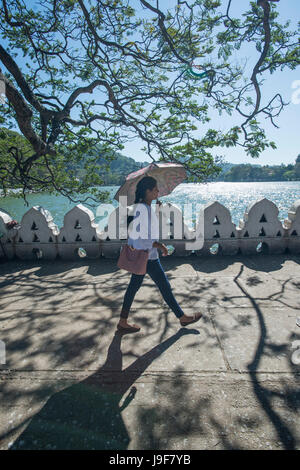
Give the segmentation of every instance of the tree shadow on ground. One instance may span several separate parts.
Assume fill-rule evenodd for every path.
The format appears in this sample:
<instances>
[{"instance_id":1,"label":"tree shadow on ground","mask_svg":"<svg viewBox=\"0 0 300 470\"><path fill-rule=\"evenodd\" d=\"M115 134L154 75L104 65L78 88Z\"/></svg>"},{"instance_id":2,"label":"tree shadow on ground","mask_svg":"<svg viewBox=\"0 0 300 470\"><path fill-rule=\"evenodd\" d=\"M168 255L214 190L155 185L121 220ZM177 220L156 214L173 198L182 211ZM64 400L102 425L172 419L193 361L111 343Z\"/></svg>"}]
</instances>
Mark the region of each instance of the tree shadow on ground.
<instances>
[{"instance_id":1,"label":"tree shadow on ground","mask_svg":"<svg viewBox=\"0 0 300 470\"><path fill-rule=\"evenodd\" d=\"M271 390L262 383L259 377L258 370L261 359L266 350L270 349L271 345L267 342L268 334L266 325L262 311L256 301L239 282L239 278L243 271L243 265L234 280L240 289L250 300L258 320L260 330L260 334L256 349L252 359L247 365L252 384L253 391L264 412L273 426L277 435L278 439L282 444L284 448L291 450L296 449L297 443L296 437L293 433L292 428L280 415L272 404L272 400L277 397L294 410L299 411L300 407L300 393L299 388L295 389L286 386L284 392L279 393L275 390ZM295 372L295 368L290 364L292 372L297 381L300 382L300 377ZM281 346L276 345L276 351ZM280 348L285 350L285 344Z\"/></svg>"},{"instance_id":2,"label":"tree shadow on ground","mask_svg":"<svg viewBox=\"0 0 300 470\"><path fill-rule=\"evenodd\" d=\"M201 275L201 273L206 274L221 272L230 266L238 262L242 263L243 265L252 269L255 268L257 271L267 273L280 270L286 261L290 260L296 263L300 264L300 256L295 254L295 255L289 253L283 254L273 254L257 253L259 254L247 255L238 254L233 256L226 256L218 255L191 257L187 258L195 270Z\"/></svg>"},{"instance_id":3,"label":"tree shadow on ground","mask_svg":"<svg viewBox=\"0 0 300 470\"><path fill-rule=\"evenodd\" d=\"M27 428L16 441L12 448L17 449L29 448L36 449L54 448L61 449L126 449L131 441L121 414L128 404L134 400L135 390L132 386L149 364L181 336L174 335L139 358L123 372L122 367L121 338L117 333L110 346L106 363L101 369L87 379L53 395L42 409L30 422ZM167 448L176 439L184 439L187 434L196 431L200 437L206 437L207 423L204 427L204 416L207 416L206 422L211 425L224 448L229 449L242 448L242 440L237 441L224 430L224 424L212 411L212 401L199 390L199 398L193 403L180 404L178 400L187 392L186 383L177 377L166 385L158 384L165 393L169 393L169 403L153 407L149 405L138 410L138 425L142 435L136 448ZM283 448L288 449L297 449L297 439L291 422L274 405L274 400L279 401L281 408L286 407L296 413L300 410L300 395L299 388L293 388L281 378L281 390L275 389L261 380L258 370L263 356L272 353L272 345L268 340L268 332L262 312L257 301L239 281L244 266L235 278L235 282L241 290L241 294L249 299L258 320L260 331L260 338L255 352L247 367L252 385L253 395L260 405L259 413L267 418ZM247 421L248 429L255 429L259 423L258 416ZM249 324L250 318L241 317L238 327ZM253 275L246 284L251 287L259 282ZM241 426L245 424L243 417L235 419L234 426ZM280 268L280 261L275 259L272 265L274 269ZM299 373L291 366L295 379L299 381ZM191 425L194 418L199 422L196 428ZM263 262L262 269L265 265L265 257L260 257ZM286 345L274 345L278 349ZM124 397L123 405L119 404Z\"/></svg>"},{"instance_id":4,"label":"tree shadow on ground","mask_svg":"<svg viewBox=\"0 0 300 470\"><path fill-rule=\"evenodd\" d=\"M221 442L223 449L243 449L241 443L232 435L228 436L228 418L224 417L224 409L220 408L215 409L214 391L200 388L198 394L192 391L194 383L182 376L183 369L177 368L174 372L174 377L167 381L156 380L154 390L162 397L168 397L164 401L156 400L156 406L147 405L139 408L137 412L137 420L139 432L136 444L137 449L165 450L170 449L190 449L194 448L208 449Z\"/></svg>"},{"instance_id":5,"label":"tree shadow on ground","mask_svg":"<svg viewBox=\"0 0 300 470\"><path fill-rule=\"evenodd\" d=\"M199 390L199 397L190 402L189 391L191 387L191 382L180 378L180 369L174 380L165 384L157 382L156 386L162 395L168 394L168 401L154 406L149 405L138 410L138 426L141 431L138 441L137 448L150 449L168 449L183 446L186 437L189 437L188 450L200 442L204 448L213 448L216 444L225 449L238 449L249 448L252 442L253 448L259 447L267 448L270 439L276 440L276 446L290 451L299 448L299 438L297 431L297 418L300 408L300 384L299 366L289 363L290 368L289 372L294 378L292 385L287 377L281 376L273 379L262 377L259 370L263 357L275 355L288 352L288 345L271 343L263 313L257 301L239 281L245 266L241 266L239 273L235 276L234 281L241 291L242 295L249 300L257 319L259 327L259 339L253 355L247 366L250 379L250 387L246 389L251 396L244 392L239 393L239 400L231 397L228 404L238 402L242 396L245 401L232 408L233 412L228 431L226 419L219 414L214 408L214 392L203 394L203 390ZM251 324L250 316L237 317L237 324L233 329ZM258 281L254 278L249 278L245 285L256 285ZM300 339L299 335L291 333L290 342ZM225 337L222 328L218 325L219 335L223 341ZM256 400L256 406L247 405L248 398ZM247 406L251 409L250 413L244 410ZM261 441L257 438L259 434L264 437ZM216 390L220 390L219 383Z\"/></svg>"},{"instance_id":6,"label":"tree shadow on ground","mask_svg":"<svg viewBox=\"0 0 300 470\"><path fill-rule=\"evenodd\" d=\"M175 334L140 357L124 370L122 370L122 354L121 347L122 333L116 332L108 350L106 362L98 371L83 381L54 394L45 405L31 420L26 429L13 444L12 449L117 449L122 450L128 447L130 440L126 427L123 421L121 413L135 397L136 389L132 385L140 377L150 364L184 335L189 334L198 334L197 330L190 330L182 328ZM129 392L125 398L121 407L120 403L126 392Z\"/></svg>"},{"instance_id":7,"label":"tree shadow on ground","mask_svg":"<svg viewBox=\"0 0 300 470\"><path fill-rule=\"evenodd\" d=\"M29 262L15 260L1 267L0 274L0 289L2 289L0 301L0 316L11 310L18 311L30 306L30 310L51 310L54 314L60 309L69 310L78 306L77 298L80 304L79 308L104 308L113 314L120 312L125 292L130 280L130 274L116 266L116 260L104 260L87 260L83 262L66 262L61 260L47 263L47 260L40 260L36 262L28 261ZM137 296L134 300L135 307L150 308L156 308L161 306L161 296L158 290L154 287L153 294L145 306L145 298ZM148 274L143 283L143 287L155 286Z\"/></svg>"}]
</instances>

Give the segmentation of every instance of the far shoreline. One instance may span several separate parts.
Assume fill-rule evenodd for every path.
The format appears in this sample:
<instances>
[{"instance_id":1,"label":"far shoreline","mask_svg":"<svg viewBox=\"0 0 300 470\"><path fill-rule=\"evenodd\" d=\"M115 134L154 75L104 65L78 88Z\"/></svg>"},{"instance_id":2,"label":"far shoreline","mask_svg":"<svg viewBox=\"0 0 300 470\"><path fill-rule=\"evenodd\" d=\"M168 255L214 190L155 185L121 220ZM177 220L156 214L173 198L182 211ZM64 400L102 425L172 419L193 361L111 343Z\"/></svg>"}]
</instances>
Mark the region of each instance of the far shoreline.
<instances>
[{"instance_id":1,"label":"far shoreline","mask_svg":"<svg viewBox=\"0 0 300 470\"><path fill-rule=\"evenodd\" d=\"M272 180L262 181L258 180L254 181L226 181L222 180L214 181L190 182L183 182L180 184L198 184L223 183L277 183L288 183L299 182L300 184L300 179L296 179L298 180ZM8 194L7 196L12 196L15 194L22 192L22 188L11 188L7 190L13 194ZM91 188L100 188L115 187L119 187L123 185L113 184L109 184L105 185L92 187ZM30 190L25 194L46 194L49 192L47 191L36 191ZM5 196L2 196L3 191L0 188L0 198L5 197Z\"/></svg>"}]
</instances>

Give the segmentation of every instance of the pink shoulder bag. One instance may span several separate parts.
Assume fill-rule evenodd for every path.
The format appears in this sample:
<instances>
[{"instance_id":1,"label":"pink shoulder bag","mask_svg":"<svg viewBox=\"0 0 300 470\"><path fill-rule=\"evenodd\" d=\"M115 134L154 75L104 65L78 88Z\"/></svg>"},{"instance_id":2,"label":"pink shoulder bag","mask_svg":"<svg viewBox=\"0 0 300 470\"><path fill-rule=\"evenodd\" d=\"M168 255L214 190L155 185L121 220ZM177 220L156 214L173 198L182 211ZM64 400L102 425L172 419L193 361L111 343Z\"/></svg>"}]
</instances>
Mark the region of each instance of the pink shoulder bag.
<instances>
[{"instance_id":1,"label":"pink shoulder bag","mask_svg":"<svg viewBox=\"0 0 300 470\"><path fill-rule=\"evenodd\" d=\"M136 249L127 244L125 244L122 248L117 264L120 269L124 269L131 273L138 274L144 274L146 273L148 257L149 257L149 250Z\"/></svg>"}]
</instances>

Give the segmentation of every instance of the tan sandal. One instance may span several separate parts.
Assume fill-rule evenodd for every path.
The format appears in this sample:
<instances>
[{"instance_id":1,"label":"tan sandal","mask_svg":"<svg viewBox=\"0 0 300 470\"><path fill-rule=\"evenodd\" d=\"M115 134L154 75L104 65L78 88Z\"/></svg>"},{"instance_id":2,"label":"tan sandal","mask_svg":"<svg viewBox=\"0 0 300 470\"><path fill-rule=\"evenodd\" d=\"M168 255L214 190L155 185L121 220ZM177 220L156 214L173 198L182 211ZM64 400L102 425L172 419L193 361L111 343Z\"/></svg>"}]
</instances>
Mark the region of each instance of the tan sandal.
<instances>
[{"instance_id":1,"label":"tan sandal","mask_svg":"<svg viewBox=\"0 0 300 470\"><path fill-rule=\"evenodd\" d=\"M123 332L128 332L126 333L133 332L131 333L140 331L141 328L134 324L135 325L133 325L129 327L123 327L119 325L117 325L117 330Z\"/></svg>"},{"instance_id":2,"label":"tan sandal","mask_svg":"<svg viewBox=\"0 0 300 470\"><path fill-rule=\"evenodd\" d=\"M180 320L180 324L183 326L186 326L193 323L197 322L202 317L202 313L198 313L193 315L193 319L191 321L185 322L181 322Z\"/></svg>"}]
</instances>

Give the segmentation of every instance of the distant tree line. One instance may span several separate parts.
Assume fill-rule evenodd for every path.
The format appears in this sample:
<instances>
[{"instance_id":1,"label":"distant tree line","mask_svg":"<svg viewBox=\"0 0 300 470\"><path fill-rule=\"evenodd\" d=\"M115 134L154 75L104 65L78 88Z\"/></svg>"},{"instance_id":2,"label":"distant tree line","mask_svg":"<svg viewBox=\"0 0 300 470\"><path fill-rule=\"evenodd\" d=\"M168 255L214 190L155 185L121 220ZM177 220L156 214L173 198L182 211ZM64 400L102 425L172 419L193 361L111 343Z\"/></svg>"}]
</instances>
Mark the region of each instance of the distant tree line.
<instances>
[{"instance_id":1,"label":"distant tree line","mask_svg":"<svg viewBox=\"0 0 300 470\"><path fill-rule=\"evenodd\" d=\"M138 162L133 159L116 152L103 149L100 144L87 154L80 158L78 162L71 161L65 164L65 172L71 177L78 179L79 181L83 180L92 169L91 164L101 180L101 185L114 185L118 186L123 184L128 174L148 165L151 162ZM295 164L268 165L263 166L255 164L235 164L228 162L223 162L219 164L221 171L217 177L208 179L208 181L230 181L234 182L277 181L300 181L300 153L296 159ZM24 157L28 157L32 153L32 149L25 138L17 132L2 127L0 130L0 189L4 189L4 187L17 188L15 181L5 174L2 169L3 165L14 167L13 158L10 151L15 148L21 149ZM32 175L39 179L47 179L47 172L43 161L36 165ZM40 191L46 190L41 186Z\"/></svg>"},{"instance_id":2,"label":"distant tree line","mask_svg":"<svg viewBox=\"0 0 300 470\"><path fill-rule=\"evenodd\" d=\"M259 181L263 182L270 181L300 181L300 153L296 159L295 164L282 165L266 165L262 166L247 164L240 164L232 166L227 172L220 175L216 181L248 182L252 182Z\"/></svg>"}]
</instances>

